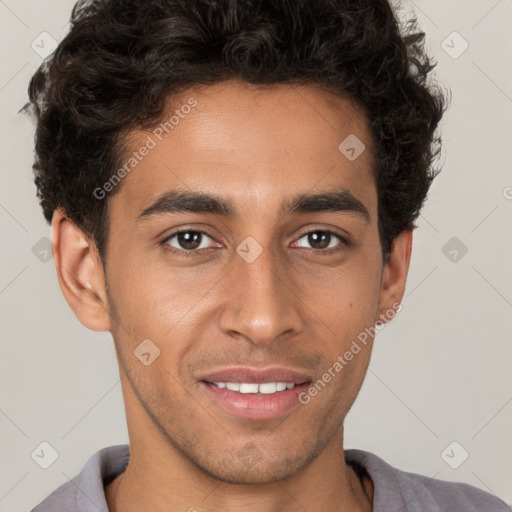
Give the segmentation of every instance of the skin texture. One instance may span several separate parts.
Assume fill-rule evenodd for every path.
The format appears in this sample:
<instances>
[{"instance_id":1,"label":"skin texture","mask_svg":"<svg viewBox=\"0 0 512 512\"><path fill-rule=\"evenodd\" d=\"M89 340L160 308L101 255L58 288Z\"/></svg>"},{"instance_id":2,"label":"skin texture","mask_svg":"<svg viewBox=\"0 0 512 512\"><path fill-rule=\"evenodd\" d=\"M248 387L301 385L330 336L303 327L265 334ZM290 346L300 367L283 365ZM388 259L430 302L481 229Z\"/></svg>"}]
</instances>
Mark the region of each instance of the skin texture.
<instances>
[{"instance_id":1,"label":"skin texture","mask_svg":"<svg viewBox=\"0 0 512 512\"><path fill-rule=\"evenodd\" d=\"M282 366L312 374L317 381L364 329L372 326L403 297L412 246L412 230L396 237L389 261L382 267L377 214L377 193L372 175L372 143L364 115L358 108L314 85L257 87L234 80L191 90L169 99L169 116L192 96L198 105L174 127L122 182L119 190L109 198L110 232L105 273L93 243L66 219L65 212L56 210L53 220L54 259L61 289L80 321L91 330L111 330L117 351L131 447L131 460L126 471L105 489L111 511L239 510L249 506L251 511L371 511L372 482L362 485L343 459L343 422L360 389L370 359L372 340L309 402L274 420L260 421L237 418L221 410L203 391L196 374L233 365ZM231 219L210 213L168 213L137 221L137 216L164 192L175 189L218 195L231 202L236 213ZM367 207L371 220L350 211L281 214L281 202L292 194L325 192L346 188ZM188 258L176 239L165 241L178 227L208 232L196 252ZM349 240L349 247L334 236L328 246L339 250L313 248L305 233L329 229ZM337 147L349 134L356 134L367 148L355 161L349 161ZM159 358L146 367L133 354L143 339L150 339L161 351ZM264 251L250 264L236 253L237 246L250 235ZM140 147L152 132L134 131L128 140L132 151Z\"/></svg>"}]
</instances>

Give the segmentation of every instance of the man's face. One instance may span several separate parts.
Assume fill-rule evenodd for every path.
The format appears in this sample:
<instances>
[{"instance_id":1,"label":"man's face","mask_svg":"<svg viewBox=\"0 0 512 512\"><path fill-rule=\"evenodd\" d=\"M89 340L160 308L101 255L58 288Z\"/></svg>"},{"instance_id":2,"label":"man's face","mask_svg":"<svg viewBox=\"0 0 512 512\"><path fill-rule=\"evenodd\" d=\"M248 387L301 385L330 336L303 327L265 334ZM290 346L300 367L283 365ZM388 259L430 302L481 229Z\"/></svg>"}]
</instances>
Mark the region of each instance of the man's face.
<instances>
[{"instance_id":1,"label":"man's face","mask_svg":"<svg viewBox=\"0 0 512 512\"><path fill-rule=\"evenodd\" d=\"M110 307L118 322L111 325L122 372L127 373L123 383L132 446L145 445L156 438L214 477L230 482L270 482L298 473L330 444L340 443L343 421L360 388L369 361L371 341L306 404L297 401L297 388L265 395L249 395L212 387L204 379L215 371L236 367L293 369L315 383L349 348L358 335L379 318L382 267L377 218L377 193L372 173L371 140L364 116L350 104L314 86L274 86L263 91L234 80L213 86L191 90L174 99L164 121L192 97L198 104L181 110L182 116L169 133L138 131L130 139L130 149L137 152L150 138L157 143L121 183L119 192L109 199L110 229L106 268ZM189 202L190 211L174 211L161 200L158 208L149 209L162 195L173 191L214 196L231 205L231 215L200 211ZM365 206L369 217L352 208L310 206L288 211L287 207L296 196L334 193L344 190ZM337 146L351 134L364 142L366 149L352 162ZM133 353L145 339L145 360L153 359L155 345L161 354L147 366ZM178 228L187 232L172 237ZM293 396L284 400L279 392Z\"/></svg>"}]
</instances>

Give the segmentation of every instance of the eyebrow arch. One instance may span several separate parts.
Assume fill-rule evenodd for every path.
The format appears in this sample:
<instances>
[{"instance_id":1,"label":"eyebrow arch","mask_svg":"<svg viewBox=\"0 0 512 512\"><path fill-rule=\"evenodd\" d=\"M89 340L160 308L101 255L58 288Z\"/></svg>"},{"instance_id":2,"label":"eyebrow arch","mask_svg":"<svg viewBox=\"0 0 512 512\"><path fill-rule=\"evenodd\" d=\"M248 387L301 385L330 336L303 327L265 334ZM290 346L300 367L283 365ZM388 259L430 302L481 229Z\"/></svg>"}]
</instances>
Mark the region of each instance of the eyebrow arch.
<instances>
[{"instance_id":1,"label":"eyebrow arch","mask_svg":"<svg viewBox=\"0 0 512 512\"><path fill-rule=\"evenodd\" d=\"M171 190L160 195L155 202L143 210L137 217L137 222L147 220L152 217L164 214L185 212L198 213L209 213L233 219L236 213L234 206L228 201L216 195L188 192L176 190ZM348 189L338 189L316 194L301 194L287 198L282 205L280 211L281 215L298 213L333 212L345 212L354 213L363 217L366 223L370 223L370 213L363 203L356 198Z\"/></svg>"}]
</instances>

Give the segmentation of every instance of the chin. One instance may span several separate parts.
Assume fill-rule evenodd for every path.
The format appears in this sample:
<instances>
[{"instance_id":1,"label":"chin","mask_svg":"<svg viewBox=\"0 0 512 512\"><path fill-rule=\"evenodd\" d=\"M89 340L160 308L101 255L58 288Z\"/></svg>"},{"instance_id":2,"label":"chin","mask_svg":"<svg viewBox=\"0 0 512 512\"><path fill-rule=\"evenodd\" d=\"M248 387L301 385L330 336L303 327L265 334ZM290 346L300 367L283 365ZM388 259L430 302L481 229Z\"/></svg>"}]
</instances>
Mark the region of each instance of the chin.
<instances>
[{"instance_id":1,"label":"chin","mask_svg":"<svg viewBox=\"0 0 512 512\"><path fill-rule=\"evenodd\" d=\"M223 456L211 461L194 461L199 468L213 478L223 482L241 485L260 484L269 484L292 477L302 471L310 462L314 458L314 454L289 456L285 454L263 454L253 443L248 443L244 448L228 457L224 454Z\"/></svg>"}]
</instances>

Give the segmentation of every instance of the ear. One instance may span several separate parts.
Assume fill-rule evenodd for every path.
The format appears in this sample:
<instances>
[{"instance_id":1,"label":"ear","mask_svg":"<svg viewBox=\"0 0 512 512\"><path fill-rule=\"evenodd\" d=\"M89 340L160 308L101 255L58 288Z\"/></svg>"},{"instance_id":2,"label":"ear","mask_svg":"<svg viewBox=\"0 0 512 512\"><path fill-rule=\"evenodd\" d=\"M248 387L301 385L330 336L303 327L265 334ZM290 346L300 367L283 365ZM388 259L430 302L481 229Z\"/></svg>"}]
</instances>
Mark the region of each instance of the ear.
<instances>
[{"instance_id":1,"label":"ear","mask_svg":"<svg viewBox=\"0 0 512 512\"><path fill-rule=\"evenodd\" d=\"M381 287L377 320L381 323L386 323L392 319L401 308L401 302L405 289L412 249L413 229L401 232L393 241L390 255L388 260L383 269L381 280Z\"/></svg>"},{"instance_id":2,"label":"ear","mask_svg":"<svg viewBox=\"0 0 512 512\"><path fill-rule=\"evenodd\" d=\"M53 213L52 224L52 251L59 284L65 298L80 322L85 326L94 331L109 331L111 327L108 300L105 287L105 278L101 261L95 245L76 225L67 218L65 213L62 209L58 209Z\"/></svg>"}]
</instances>

